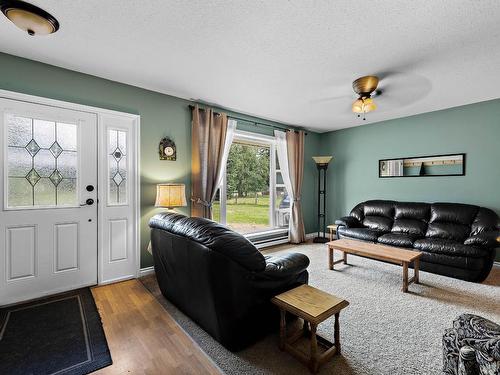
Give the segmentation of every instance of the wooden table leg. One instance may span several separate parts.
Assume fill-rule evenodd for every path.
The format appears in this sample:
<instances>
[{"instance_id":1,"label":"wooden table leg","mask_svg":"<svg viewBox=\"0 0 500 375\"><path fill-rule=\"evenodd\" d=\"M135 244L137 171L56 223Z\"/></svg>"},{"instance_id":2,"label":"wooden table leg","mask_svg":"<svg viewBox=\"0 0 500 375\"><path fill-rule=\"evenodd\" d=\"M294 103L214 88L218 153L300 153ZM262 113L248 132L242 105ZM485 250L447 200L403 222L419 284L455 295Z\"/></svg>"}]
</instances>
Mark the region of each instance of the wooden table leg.
<instances>
[{"instance_id":1,"label":"wooden table leg","mask_svg":"<svg viewBox=\"0 0 500 375\"><path fill-rule=\"evenodd\" d=\"M334 270L334 251L333 247L329 246L328 248L329 254L329 268L330 270Z\"/></svg>"},{"instance_id":2,"label":"wooden table leg","mask_svg":"<svg viewBox=\"0 0 500 375\"><path fill-rule=\"evenodd\" d=\"M420 259L418 258L414 260L414 282L415 284L419 284L419 267Z\"/></svg>"},{"instance_id":3,"label":"wooden table leg","mask_svg":"<svg viewBox=\"0 0 500 375\"><path fill-rule=\"evenodd\" d=\"M281 313L280 322L280 340L279 347L282 352L285 348L286 336L286 314L285 310L281 309L280 310L280 315Z\"/></svg>"},{"instance_id":4,"label":"wooden table leg","mask_svg":"<svg viewBox=\"0 0 500 375\"><path fill-rule=\"evenodd\" d=\"M308 321L304 319L303 324L303 333L304 337L308 337L309 331L309 325Z\"/></svg>"},{"instance_id":5,"label":"wooden table leg","mask_svg":"<svg viewBox=\"0 0 500 375\"><path fill-rule=\"evenodd\" d=\"M404 293L408 292L408 262L403 262L402 267L403 265L403 285L402 290Z\"/></svg>"},{"instance_id":6,"label":"wooden table leg","mask_svg":"<svg viewBox=\"0 0 500 375\"><path fill-rule=\"evenodd\" d=\"M335 314L334 333L334 344L336 348L336 354L340 355L341 353L340 335L339 330L340 325L339 324L339 314L341 313L337 313Z\"/></svg>"},{"instance_id":7,"label":"wooden table leg","mask_svg":"<svg viewBox=\"0 0 500 375\"><path fill-rule=\"evenodd\" d=\"M331 228L329 228L329 241L333 241L333 229Z\"/></svg>"},{"instance_id":8,"label":"wooden table leg","mask_svg":"<svg viewBox=\"0 0 500 375\"><path fill-rule=\"evenodd\" d=\"M347 252L344 251L343 254L343 262L346 266L347 264Z\"/></svg>"},{"instance_id":9,"label":"wooden table leg","mask_svg":"<svg viewBox=\"0 0 500 375\"><path fill-rule=\"evenodd\" d=\"M310 371L313 373L317 373L318 369L317 342L317 337L316 333L317 329L317 325L312 323L310 324L311 328L310 359Z\"/></svg>"}]
</instances>

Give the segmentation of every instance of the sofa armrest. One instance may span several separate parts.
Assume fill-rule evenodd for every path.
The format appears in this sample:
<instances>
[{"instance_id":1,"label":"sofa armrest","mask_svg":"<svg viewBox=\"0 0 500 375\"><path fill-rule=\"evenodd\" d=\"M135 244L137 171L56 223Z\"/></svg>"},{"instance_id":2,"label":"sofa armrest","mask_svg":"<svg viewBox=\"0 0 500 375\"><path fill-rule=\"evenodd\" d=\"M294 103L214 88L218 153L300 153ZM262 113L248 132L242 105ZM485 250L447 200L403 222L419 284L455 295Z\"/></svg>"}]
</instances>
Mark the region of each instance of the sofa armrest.
<instances>
[{"instance_id":1,"label":"sofa armrest","mask_svg":"<svg viewBox=\"0 0 500 375\"><path fill-rule=\"evenodd\" d=\"M345 217L341 217L341 218L336 220L335 223L336 224L340 226L344 226L348 228L358 228L362 226L358 219L352 216L346 216Z\"/></svg>"},{"instance_id":2,"label":"sofa armrest","mask_svg":"<svg viewBox=\"0 0 500 375\"><path fill-rule=\"evenodd\" d=\"M496 361L500 361L500 326L491 321L476 315L470 314L463 314L456 319L453 324L455 330L456 330L459 342L485 354L489 357Z\"/></svg>"},{"instance_id":3,"label":"sofa armrest","mask_svg":"<svg viewBox=\"0 0 500 375\"><path fill-rule=\"evenodd\" d=\"M290 253L282 255L265 256L266 263L266 267L262 274L264 277L268 277L274 279L283 279L287 278L291 276L297 275L306 270L310 263L309 259L306 255L298 253Z\"/></svg>"},{"instance_id":4,"label":"sofa armrest","mask_svg":"<svg viewBox=\"0 0 500 375\"><path fill-rule=\"evenodd\" d=\"M493 248L500 247L500 243L497 240L499 235L499 231L490 231L484 232L479 234L468 237L464 242L465 245L479 246L489 248Z\"/></svg>"}]
</instances>

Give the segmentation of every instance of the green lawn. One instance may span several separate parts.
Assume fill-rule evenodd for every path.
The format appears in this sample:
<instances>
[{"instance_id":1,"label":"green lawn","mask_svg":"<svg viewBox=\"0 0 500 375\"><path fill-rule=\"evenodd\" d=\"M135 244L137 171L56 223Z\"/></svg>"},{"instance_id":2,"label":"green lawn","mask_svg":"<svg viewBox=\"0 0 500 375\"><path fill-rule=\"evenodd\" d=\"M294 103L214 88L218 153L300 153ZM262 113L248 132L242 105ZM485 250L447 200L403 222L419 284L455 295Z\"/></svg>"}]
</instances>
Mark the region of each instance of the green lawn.
<instances>
[{"instance_id":1,"label":"green lawn","mask_svg":"<svg viewBox=\"0 0 500 375\"><path fill-rule=\"evenodd\" d=\"M263 196L258 198L258 203L255 204L255 197L243 198L238 198L237 203L235 199L229 199L227 202L227 213L226 215L228 224L246 224L265 225L269 225L269 203L270 199L269 196ZM216 221L220 219L220 205L216 202L213 206L213 216Z\"/></svg>"}]
</instances>

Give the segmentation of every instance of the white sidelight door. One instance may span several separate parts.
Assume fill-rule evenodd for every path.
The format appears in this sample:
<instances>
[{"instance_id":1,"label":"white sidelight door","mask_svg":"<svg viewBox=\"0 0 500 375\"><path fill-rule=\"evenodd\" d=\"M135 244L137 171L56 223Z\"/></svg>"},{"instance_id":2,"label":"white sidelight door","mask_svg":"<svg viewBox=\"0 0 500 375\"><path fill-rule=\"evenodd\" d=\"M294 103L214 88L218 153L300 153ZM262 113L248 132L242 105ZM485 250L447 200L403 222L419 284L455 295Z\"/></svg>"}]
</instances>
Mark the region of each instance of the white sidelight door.
<instances>
[{"instance_id":1,"label":"white sidelight door","mask_svg":"<svg viewBox=\"0 0 500 375\"><path fill-rule=\"evenodd\" d=\"M0 189L0 306L97 283L97 227L97 114L0 98L0 163L2 182Z\"/></svg>"}]
</instances>

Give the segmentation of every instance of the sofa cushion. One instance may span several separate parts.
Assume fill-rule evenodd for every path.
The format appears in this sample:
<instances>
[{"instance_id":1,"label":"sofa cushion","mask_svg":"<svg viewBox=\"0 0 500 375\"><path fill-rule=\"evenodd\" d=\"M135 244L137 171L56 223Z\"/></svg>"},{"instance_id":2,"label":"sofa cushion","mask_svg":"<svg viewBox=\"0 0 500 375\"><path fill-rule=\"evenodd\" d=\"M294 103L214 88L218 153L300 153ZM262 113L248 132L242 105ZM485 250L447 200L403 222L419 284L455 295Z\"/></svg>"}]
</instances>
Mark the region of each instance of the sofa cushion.
<instances>
[{"instance_id":1,"label":"sofa cushion","mask_svg":"<svg viewBox=\"0 0 500 375\"><path fill-rule=\"evenodd\" d=\"M395 233L404 233L414 235L420 237L424 237L427 230L427 223L424 221L416 219L406 219L402 218L395 220L393 225L391 231Z\"/></svg>"},{"instance_id":2,"label":"sofa cushion","mask_svg":"<svg viewBox=\"0 0 500 375\"><path fill-rule=\"evenodd\" d=\"M376 242L378 237L384 233L379 231L366 228L353 228L339 227L338 230L340 237L344 236L361 240L366 241Z\"/></svg>"},{"instance_id":3,"label":"sofa cushion","mask_svg":"<svg viewBox=\"0 0 500 375\"><path fill-rule=\"evenodd\" d=\"M395 208L395 212L394 219L411 219L428 222L430 218L430 204L424 203L420 203L403 202L399 203L396 203Z\"/></svg>"},{"instance_id":4,"label":"sofa cushion","mask_svg":"<svg viewBox=\"0 0 500 375\"><path fill-rule=\"evenodd\" d=\"M401 247L412 248L416 237L414 236L402 233L388 233L378 237L377 241L382 244L393 246Z\"/></svg>"},{"instance_id":5,"label":"sofa cushion","mask_svg":"<svg viewBox=\"0 0 500 375\"><path fill-rule=\"evenodd\" d=\"M416 250L439 254L443 254L456 256L469 257L485 257L489 255L489 251L488 250L470 246L465 245L459 242L447 239L437 238L427 238L416 240L413 245Z\"/></svg>"},{"instance_id":6,"label":"sofa cushion","mask_svg":"<svg viewBox=\"0 0 500 375\"><path fill-rule=\"evenodd\" d=\"M473 222L477 213L478 213L479 207L472 205L463 204L447 203L435 203L431 205L431 215L430 222L442 222L455 223L463 225L470 226Z\"/></svg>"},{"instance_id":7,"label":"sofa cushion","mask_svg":"<svg viewBox=\"0 0 500 375\"><path fill-rule=\"evenodd\" d=\"M372 200L364 202L363 210L364 216L382 216L388 218L393 219L394 215L394 206L396 202L392 201L378 200Z\"/></svg>"},{"instance_id":8,"label":"sofa cushion","mask_svg":"<svg viewBox=\"0 0 500 375\"><path fill-rule=\"evenodd\" d=\"M446 222L433 222L429 223L425 237L434 238L448 239L456 241L463 243L463 242L469 235L470 231L470 227L462 224Z\"/></svg>"},{"instance_id":9,"label":"sofa cushion","mask_svg":"<svg viewBox=\"0 0 500 375\"><path fill-rule=\"evenodd\" d=\"M363 221L363 225L373 230L381 231L383 232L387 232L391 231L392 226L393 222L392 219L382 216L375 216L369 215L371 216L366 216Z\"/></svg>"}]
</instances>

